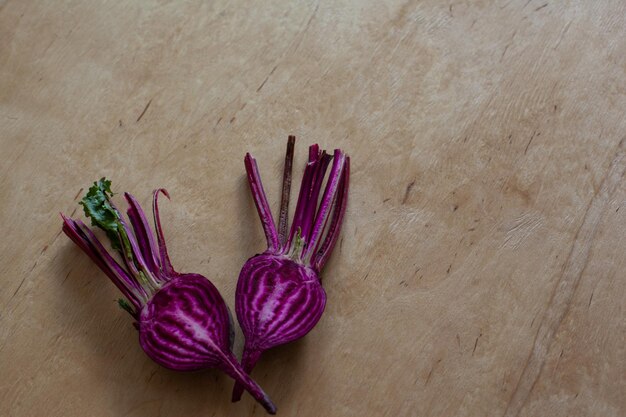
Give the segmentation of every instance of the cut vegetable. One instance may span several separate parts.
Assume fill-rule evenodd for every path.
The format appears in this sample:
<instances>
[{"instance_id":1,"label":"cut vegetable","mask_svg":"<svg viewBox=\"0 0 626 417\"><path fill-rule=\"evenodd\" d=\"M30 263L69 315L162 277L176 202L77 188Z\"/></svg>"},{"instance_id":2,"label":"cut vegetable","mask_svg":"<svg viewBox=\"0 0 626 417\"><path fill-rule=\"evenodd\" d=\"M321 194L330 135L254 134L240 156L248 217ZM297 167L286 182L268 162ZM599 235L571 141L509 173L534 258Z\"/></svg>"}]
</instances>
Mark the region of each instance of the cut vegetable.
<instances>
[{"instance_id":1,"label":"cut vegetable","mask_svg":"<svg viewBox=\"0 0 626 417\"><path fill-rule=\"evenodd\" d=\"M178 371L192 371L210 368L217 368L229 375L244 388L272 414L276 413L276 407L258 385L243 370L231 350L234 336L228 308L215 286L206 278L197 274L176 272L170 262L159 217L158 199L160 192L170 198L163 188L153 192L153 209L156 232L156 241L141 207L132 195L124 193L129 206L127 213L129 226L111 200L111 182L103 178L91 187L81 202L86 215L91 218L92 224L104 230L122 260L122 265L113 258L90 229L82 221L69 218L63 215L63 232L87 254L121 291L125 298L119 300L119 305L136 320L134 324L139 333L139 343L148 356L163 367Z\"/></svg>"},{"instance_id":2,"label":"cut vegetable","mask_svg":"<svg viewBox=\"0 0 626 417\"><path fill-rule=\"evenodd\" d=\"M236 293L236 313L245 337L242 365L245 372L250 373L264 351L271 348L303 337L317 324L325 308L326 295L318 275L327 261L337 240L346 208L348 191L350 159L343 151L336 149L332 157L315 145L309 147L309 159L305 169L291 229L288 235L288 209L295 138L290 135L287 147L278 228L274 222L261 181L256 161L249 153L245 158L245 166L250 187L267 240L267 250L249 259L244 265L240 273ZM233 392L232 401L238 401L241 397L244 387L236 382ZM326 172L332 161L332 165L321 199L319 199Z\"/></svg>"}]
</instances>

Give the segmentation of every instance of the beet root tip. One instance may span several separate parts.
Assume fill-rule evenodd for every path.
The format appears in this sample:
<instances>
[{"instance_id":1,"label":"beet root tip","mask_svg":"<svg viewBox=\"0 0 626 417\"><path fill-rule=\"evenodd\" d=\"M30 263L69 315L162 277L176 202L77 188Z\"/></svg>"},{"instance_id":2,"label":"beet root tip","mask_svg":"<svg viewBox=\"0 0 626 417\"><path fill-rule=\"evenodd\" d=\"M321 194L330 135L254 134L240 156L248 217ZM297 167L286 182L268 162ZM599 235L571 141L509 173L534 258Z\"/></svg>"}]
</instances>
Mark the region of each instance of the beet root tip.
<instances>
[{"instance_id":1,"label":"beet root tip","mask_svg":"<svg viewBox=\"0 0 626 417\"><path fill-rule=\"evenodd\" d=\"M244 347L241 364L244 371L249 375L252 371L259 359L262 353L261 351L249 349L248 347ZM236 382L233 389L231 400L233 402L237 402L241 399L244 389L244 388L241 384Z\"/></svg>"}]
</instances>

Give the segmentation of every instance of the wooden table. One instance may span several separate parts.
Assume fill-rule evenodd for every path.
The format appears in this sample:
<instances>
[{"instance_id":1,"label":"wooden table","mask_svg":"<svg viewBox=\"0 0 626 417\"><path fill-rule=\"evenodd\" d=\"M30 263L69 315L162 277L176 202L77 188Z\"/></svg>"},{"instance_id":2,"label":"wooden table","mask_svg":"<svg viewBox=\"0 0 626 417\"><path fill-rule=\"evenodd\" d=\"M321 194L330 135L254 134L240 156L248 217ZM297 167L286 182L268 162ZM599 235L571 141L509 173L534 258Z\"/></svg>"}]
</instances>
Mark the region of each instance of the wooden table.
<instances>
[{"instance_id":1,"label":"wooden table","mask_svg":"<svg viewBox=\"0 0 626 417\"><path fill-rule=\"evenodd\" d=\"M329 305L319 325L303 340L267 353L252 374L287 416L624 416L626 412L626 239L626 140L626 2L549 2L544 0L363 2L247 2L241 1L47 2L0 0L0 220L3 232L0 255L0 416L264 416L248 395L238 404L230 404L231 379L215 371L182 375L160 368L142 353L129 317L114 304L119 292L60 231L59 212L82 217L77 202L93 180L107 175L118 191L129 190L148 206L152 188L165 187L172 193L162 212L175 266L209 276L232 307L238 270L248 257L263 249L264 240L244 176L243 157L248 150L257 157L267 190L276 211L286 136L298 135L296 169L299 178L309 143L345 148L352 157L352 189L341 241L323 275ZM237 326L236 353L241 352L242 336Z\"/></svg>"}]
</instances>

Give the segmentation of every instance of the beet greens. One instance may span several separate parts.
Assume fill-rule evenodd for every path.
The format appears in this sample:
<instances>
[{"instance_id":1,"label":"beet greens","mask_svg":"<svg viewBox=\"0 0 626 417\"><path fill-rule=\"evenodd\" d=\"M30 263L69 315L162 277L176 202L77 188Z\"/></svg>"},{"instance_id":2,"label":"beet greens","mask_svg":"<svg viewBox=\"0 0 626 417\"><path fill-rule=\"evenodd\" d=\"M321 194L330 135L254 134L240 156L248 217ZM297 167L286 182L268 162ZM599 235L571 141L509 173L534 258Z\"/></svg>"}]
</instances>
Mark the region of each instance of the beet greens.
<instances>
[{"instance_id":1,"label":"beet greens","mask_svg":"<svg viewBox=\"0 0 626 417\"><path fill-rule=\"evenodd\" d=\"M241 270L236 291L236 313L245 337L242 365L245 372L250 373L264 351L271 348L303 337L317 324L325 308L326 294L321 285L319 274L327 261L338 238L347 203L350 158L342 151L336 148L332 156L320 150L317 144L310 146L308 162L304 172L291 228L288 234L288 210L295 139L292 135L288 141L283 178L282 195L277 228L276 226L261 181L256 161L249 153L244 160L248 180L267 241L267 250L249 259ZM240 400L244 387L236 382L233 392L232 401ZM324 190L320 199L326 171L331 166Z\"/></svg>"},{"instance_id":2,"label":"beet greens","mask_svg":"<svg viewBox=\"0 0 626 417\"><path fill-rule=\"evenodd\" d=\"M63 215L63 232L83 250L114 283L125 297L118 302L136 321L134 325L139 333L139 343L148 356L163 367L178 371L192 371L210 368L217 368L226 373L247 390L272 415L277 409L266 394L243 370L232 352L234 336L229 310L217 289L208 279L198 274L176 272L170 262L159 217L158 198L161 193L170 198L165 188L153 192L153 211L156 233L156 241L141 207L132 195L124 193L129 206L127 213L129 225L112 202L111 182L103 178L91 187L81 202L87 217L91 218L92 224L104 230L111 243L122 259L122 265L111 256L91 230L81 220L74 220Z\"/></svg>"}]
</instances>

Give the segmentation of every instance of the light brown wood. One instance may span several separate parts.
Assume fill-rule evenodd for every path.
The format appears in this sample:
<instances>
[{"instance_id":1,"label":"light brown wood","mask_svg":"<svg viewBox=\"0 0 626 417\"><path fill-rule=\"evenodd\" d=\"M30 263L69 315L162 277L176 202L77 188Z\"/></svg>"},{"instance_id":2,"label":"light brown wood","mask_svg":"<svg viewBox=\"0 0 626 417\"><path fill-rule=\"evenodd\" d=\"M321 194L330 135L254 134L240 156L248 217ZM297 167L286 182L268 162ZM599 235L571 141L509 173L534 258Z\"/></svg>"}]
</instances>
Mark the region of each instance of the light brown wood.
<instances>
[{"instance_id":1,"label":"light brown wood","mask_svg":"<svg viewBox=\"0 0 626 417\"><path fill-rule=\"evenodd\" d=\"M105 175L114 181L114 189L130 191L147 205L152 188L167 187L173 199L163 204L163 219L175 266L209 276L232 307L238 270L248 257L263 249L264 239L244 177L243 156L247 150L256 155L273 209L277 209L286 135L297 134L296 184L310 143L347 149L352 158L351 195L341 240L323 274L329 305L320 323L305 339L267 353L252 374L286 416L622 416L626 414L626 239L626 140L626 4L622 1L549 2L544 0L363 2L245 2L241 1L47 2L0 0L0 220L3 232L0 255L0 416L188 416L265 415L247 394L240 403L230 404L231 380L215 371L181 375L160 368L142 353L128 315L116 306L117 290L60 231L59 211L81 217L77 200L92 181ZM243 339L237 326L237 354Z\"/></svg>"}]
</instances>

